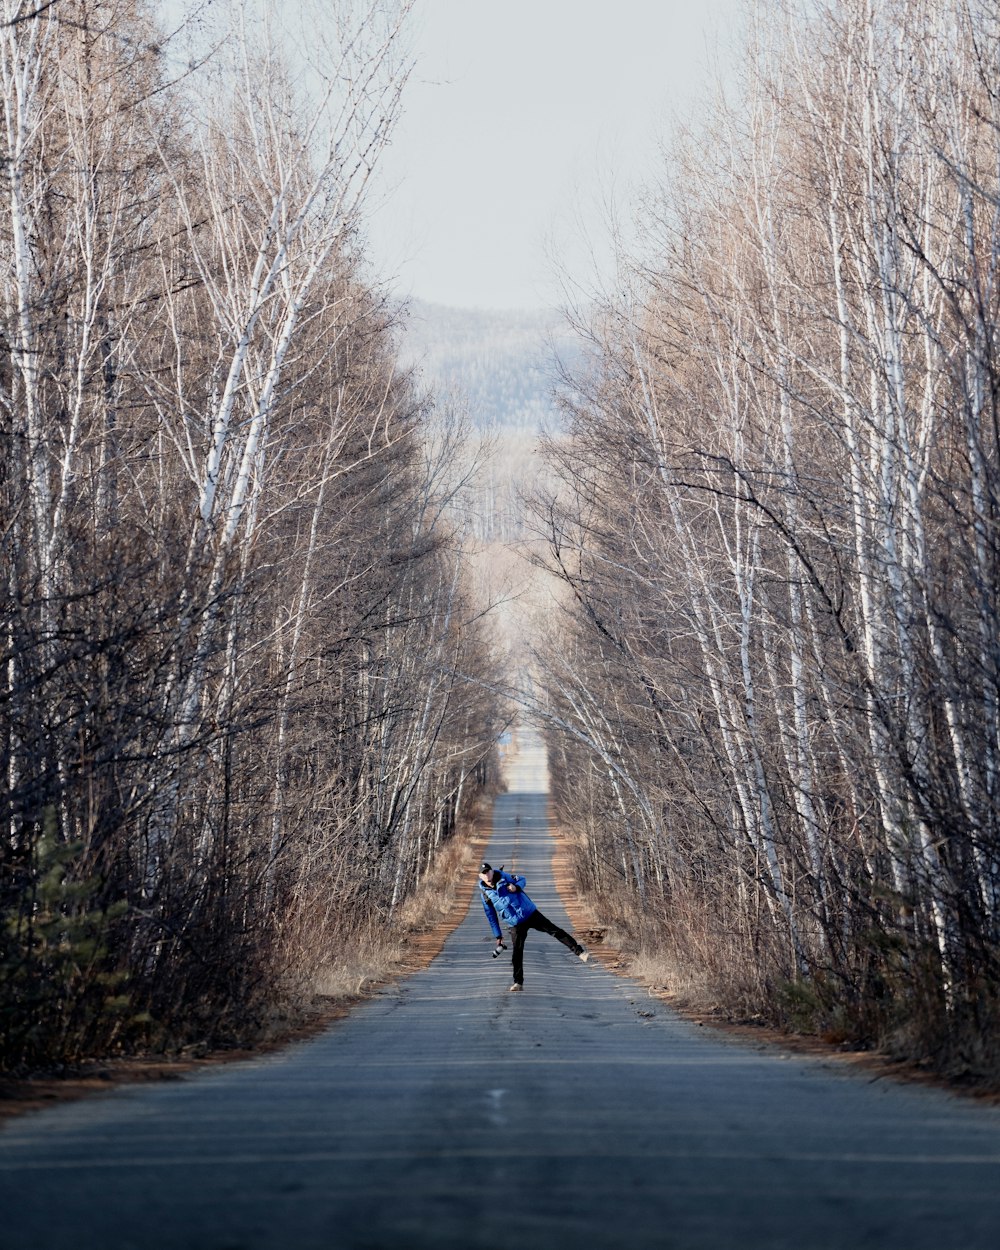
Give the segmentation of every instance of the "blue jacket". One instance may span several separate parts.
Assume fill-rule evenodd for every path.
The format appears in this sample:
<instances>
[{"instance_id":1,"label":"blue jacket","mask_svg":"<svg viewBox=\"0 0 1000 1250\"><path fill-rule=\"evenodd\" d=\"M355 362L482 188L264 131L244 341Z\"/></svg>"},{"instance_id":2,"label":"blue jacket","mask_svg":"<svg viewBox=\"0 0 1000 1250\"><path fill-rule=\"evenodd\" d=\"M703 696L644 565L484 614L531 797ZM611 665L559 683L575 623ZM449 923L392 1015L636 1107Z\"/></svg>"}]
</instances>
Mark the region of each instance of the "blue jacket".
<instances>
[{"instance_id":1,"label":"blue jacket","mask_svg":"<svg viewBox=\"0 0 1000 1250\"><path fill-rule=\"evenodd\" d=\"M501 939L500 921L511 927L526 919L537 910L536 906L523 891L525 877L502 872L498 881L491 888L480 882L481 897L486 916L495 937Z\"/></svg>"}]
</instances>

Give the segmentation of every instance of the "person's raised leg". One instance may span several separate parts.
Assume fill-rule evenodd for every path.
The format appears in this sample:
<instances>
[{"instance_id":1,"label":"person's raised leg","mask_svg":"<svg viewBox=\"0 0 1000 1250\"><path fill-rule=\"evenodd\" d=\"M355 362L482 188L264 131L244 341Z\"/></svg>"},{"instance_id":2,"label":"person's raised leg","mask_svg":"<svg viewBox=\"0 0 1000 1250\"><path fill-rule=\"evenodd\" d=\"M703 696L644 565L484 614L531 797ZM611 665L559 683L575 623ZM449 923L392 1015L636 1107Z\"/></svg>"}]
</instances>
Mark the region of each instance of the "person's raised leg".
<instances>
[{"instance_id":1,"label":"person's raised leg","mask_svg":"<svg viewBox=\"0 0 1000 1250\"><path fill-rule=\"evenodd\" d=\"M585 949L573 936L556 925L540 912L536 910L525 923L531 927L548 934L554 937L579 957L586 954Z\"/></svg>"}]
</instances>

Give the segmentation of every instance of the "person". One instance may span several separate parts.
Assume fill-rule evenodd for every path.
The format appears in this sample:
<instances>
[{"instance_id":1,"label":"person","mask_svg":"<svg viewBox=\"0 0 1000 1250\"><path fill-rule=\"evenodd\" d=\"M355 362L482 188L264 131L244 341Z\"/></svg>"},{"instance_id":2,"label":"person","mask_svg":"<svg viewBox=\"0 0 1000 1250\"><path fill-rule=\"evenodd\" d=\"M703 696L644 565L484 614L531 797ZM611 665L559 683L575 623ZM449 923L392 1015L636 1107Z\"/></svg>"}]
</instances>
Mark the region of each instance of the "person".
<instances>
[{"instance_id":1,"label":"person","mask_svg":"<svg viewBox=\"0 0 1000 1250\"><path fill-rule=\"evenodd\" d=\"M479 882L481 897L486 916L496 940L495 957L505 948L500 925L501 921L511 929L513 937L512 965L514 982L509 988L513 992L523 990L523 956L524 944L529 930L535 929L553 936L584 962L588 961L589 953L573 936L557 926L541 913L524 890L525 877L512 875L483 862L480 867Z\"/></svg>"}]
</instances>

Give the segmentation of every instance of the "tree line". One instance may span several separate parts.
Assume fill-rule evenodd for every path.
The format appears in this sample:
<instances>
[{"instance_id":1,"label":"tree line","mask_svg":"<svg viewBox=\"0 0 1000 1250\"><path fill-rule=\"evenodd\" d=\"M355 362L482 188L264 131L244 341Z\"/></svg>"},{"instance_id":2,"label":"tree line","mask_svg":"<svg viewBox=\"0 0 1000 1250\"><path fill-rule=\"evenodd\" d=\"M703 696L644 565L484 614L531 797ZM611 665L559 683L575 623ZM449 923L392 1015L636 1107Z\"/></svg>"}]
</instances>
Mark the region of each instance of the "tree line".
<instances>
[{"instance_id":1,"label":"tree line","mask_svg":"<svg viewBox=\"0 0 1000 1250\"><path fill-rule=\"evenodd\" d=\"M246 1037L281 996L314 983L317 971L385 927L493 774L498 719L495 664L467 586L460 536L450 520L460 429L440 416L397 360L393 310L364 274L364 187L395 120L409 69L405 37L410 0L352 0L285 7L246 0L206 9L173 33L145 0L1 0L0 12L3 304L0 316L0 754L0 1068L61 1062L118 1048Z\"/></svg>"},{"instance_id":2,"label":"tree line","mask_svg":"<svg viewBox=\"0 0 1000 1250\"><path fill-rule=\"evenodd\" d=\"M554 782L561 821L580 831L581 871L637 945L662 952L675 981L743 1013L891 1048L956 1071L996 1072L1000 966L1000 379L997 324L1000 295L1000 12L991 0L787 0L760 13L748 39L743 82L697 133L678 136L662 179L636 208L642 239L587 327L591 355L548 456L562 486L534 505L549 568L562 583L559 630L535 657L545 683Z\"/></svg>"}]
</instances>

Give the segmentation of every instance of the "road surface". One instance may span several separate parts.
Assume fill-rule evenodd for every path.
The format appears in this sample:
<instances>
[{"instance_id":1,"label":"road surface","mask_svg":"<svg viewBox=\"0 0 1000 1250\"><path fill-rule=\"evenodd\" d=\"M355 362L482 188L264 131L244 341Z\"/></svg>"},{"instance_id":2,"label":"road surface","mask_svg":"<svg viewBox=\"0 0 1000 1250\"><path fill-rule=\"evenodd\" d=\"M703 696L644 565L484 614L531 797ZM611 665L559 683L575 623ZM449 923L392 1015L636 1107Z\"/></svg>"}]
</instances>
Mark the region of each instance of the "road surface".
<instances>
[{"instance_id":1,"label":"road surface","mask_svg":"<svg viewBox=\"0 0 1000 1250\"><path fill-rule=\"evenodd\" d=\"M322 1035L279 1054L217 1068L173 1085L128 1088L12 1121L0 1133L0 1245L6 1250L406 1250L672 1248L679 1250L996 1250L1000 1245L1000 1110L839 1070L836 1065L751 1047L681 1021L634 984L576 959L552 938L532 932L526 946L524 994L509 994L510 963L490 958L492 940L471 881L469 913L430 968L382 992ZM489 860L525 872L532 897L557 923L569 924L554 891L545 821L544 760L535 738L524 733L511 789L497 801Z\"/></svg>"}]
</instances>

